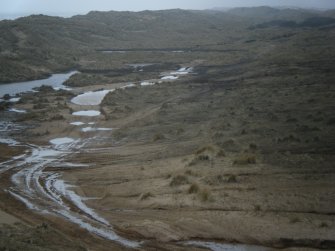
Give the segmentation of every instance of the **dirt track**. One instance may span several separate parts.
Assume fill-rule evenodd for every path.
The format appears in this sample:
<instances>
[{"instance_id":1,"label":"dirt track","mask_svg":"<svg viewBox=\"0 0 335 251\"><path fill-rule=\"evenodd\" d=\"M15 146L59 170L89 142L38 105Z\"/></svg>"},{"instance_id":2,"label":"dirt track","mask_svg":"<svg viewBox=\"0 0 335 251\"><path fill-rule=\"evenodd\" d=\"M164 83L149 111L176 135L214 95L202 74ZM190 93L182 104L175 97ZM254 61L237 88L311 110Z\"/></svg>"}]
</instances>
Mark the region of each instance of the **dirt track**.
<instances>
[{"instance_id":1,"label":"dirt track","mask_svg":"<svg viewBox=\"0 0 335 251\"><path fill-rule=\"evenodd\" d=\"M212 240L220 242L236 242L276 247L287 247L294 246L330 249L334 247L334 187L333 156L324 154L332 150L332 139L326 136L331 126L317 120L296 126L291 120L304 121L307 109L311 113L309 92L303 90L311 86L266 86L267 78L258 78L259 84L255 86L249 72L245 71L246 80L240 84L231 74L226 82L210 84L199 82L202 76L188 76L179 81L115 91L106 97L101 106L82 107L69 103L72 95L60 96L64 105L59 105L60 99L56 92L36 94L48 100L48 107L58 107L55 113L63 117L54 121L55 114L45 114L38 126L25 132L24 139L37 145L47 145L50 139L64 137L87 139L97 137L66 158L67 162L89 165L80 169L65 168L61 169L46 165L44 171L49 172L57 171L68 184L75 185L72 189L80 196L90 198L84 202L99 215L110 222L121 236L136 240L147 240L143 247L146 251L151 248L184 249L175 242L193 239ZM76 226L53 217L31 214L23 205L7 195L2 205L27 222L46 222L76 241L87 235L83 245L92 246L105 251L106 240L97 240ZM313 92L315 114L321 108L325 116L332 111L324 108L331 106L333 98L321 83L313 88L319 92ZM86 123L95 122L95 128L116 128L112 131L81 132L79 127L68 123L79 120ZM103 114L95 118L74 118L71 112L84 109L99 109ZM33 110L32 97L28 96L26 101L18 105L19 108ZM215 78L220 79L220 68L200 68L204 75L209 69ZM297 87L304 103L298 103L290 90ZM11 173L1 179L9 181ZM228 68L233 71L243 66ZM78 207L75 212L84 214ZM29 121L29 117L24 117L24 121ZM110 89L110 86L98 86ZM313 130L317 127L324 130Z\"/></svg>"}]
</instances>

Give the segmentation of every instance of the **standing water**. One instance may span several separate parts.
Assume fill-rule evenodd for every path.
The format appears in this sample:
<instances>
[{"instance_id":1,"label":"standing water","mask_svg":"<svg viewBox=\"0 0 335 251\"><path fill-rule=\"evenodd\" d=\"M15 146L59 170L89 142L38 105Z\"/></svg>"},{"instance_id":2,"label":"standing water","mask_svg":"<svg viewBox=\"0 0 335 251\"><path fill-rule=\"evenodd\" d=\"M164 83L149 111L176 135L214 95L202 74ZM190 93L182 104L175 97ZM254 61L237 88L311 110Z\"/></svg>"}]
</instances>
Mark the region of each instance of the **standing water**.
<instances>
[{"instance_id":1,"label":"standing water","mask_svg":"<svg viewBox=\"0 0 335 251\"><path fill-rule=\"evenodd\" d=\"M52 86L54 88L66 88L63 84L64 82L77 72L78 71L71 71L71 72L59 74L54 74L50 77L46 79L37 80L21 82L18 82L6 84L0 84L0 97L1 97L6 94L8 94L12 96L14 96L20 93L31 91L35 88L44 85Z\"/></svg>"}]
</instances>

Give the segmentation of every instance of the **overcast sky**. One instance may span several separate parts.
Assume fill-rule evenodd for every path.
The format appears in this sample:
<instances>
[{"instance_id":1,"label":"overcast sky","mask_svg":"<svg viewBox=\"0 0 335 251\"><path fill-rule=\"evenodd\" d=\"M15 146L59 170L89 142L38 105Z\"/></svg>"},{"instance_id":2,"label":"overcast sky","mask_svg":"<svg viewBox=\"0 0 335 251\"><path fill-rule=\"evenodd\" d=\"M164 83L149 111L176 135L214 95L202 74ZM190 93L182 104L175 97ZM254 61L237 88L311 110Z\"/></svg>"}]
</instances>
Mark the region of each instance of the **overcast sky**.
<instances>
[{"instance_id":1,"label":"overcast sky","mask_svg":"<svg viewBox=\"0 0 335 251\"><path fill-rule=\"evenodd\" d=\"M77 14L83 14L93 10L99 10L103 11L114 10L124 10L137 11L149 9L151 10L176 8L191 9L209 9L215 7L242 7L267 5L272 6L294 6L308 8L335 8L335 0L0 0L0 14L3 16L11 16L33 14L63 15L67 16Z\"/></svg>"}]
</instances>

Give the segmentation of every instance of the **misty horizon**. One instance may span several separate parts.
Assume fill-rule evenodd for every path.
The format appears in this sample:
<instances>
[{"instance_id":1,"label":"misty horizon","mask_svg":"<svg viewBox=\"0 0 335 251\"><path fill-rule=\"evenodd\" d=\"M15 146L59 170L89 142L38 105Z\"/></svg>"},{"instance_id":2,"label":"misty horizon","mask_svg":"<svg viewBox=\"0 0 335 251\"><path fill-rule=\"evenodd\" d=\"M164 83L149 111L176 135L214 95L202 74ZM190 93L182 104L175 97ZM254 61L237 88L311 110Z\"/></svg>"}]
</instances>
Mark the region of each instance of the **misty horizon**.
<instances>
[{"instance_id":1,"label":"misty horizon","mask_svg":"<svg viewBox=\"0 0 335 251\"><path fill-rule=\"evenodd\" d=\"M181 1L173 0L164 3L152 0L146 0L139 3L132 0L127 0L120 3L115 3L105 0L98 0L93 2L72 0L62 0L46 3L41 0L20 0L15 2L8 0L3 0L1 6L0 19L13 19L25 16L41 14L55 16L70 17L76 15L86 14L91 11L133 11L135 12L147 10L185 9L202 10L220 8L226 8L228 9L242 7L257 7L261 6L294 8L315 9L324 10L331 9L335 9L335 1L329 0L323 0L319 1L311 0L308 1L296 0L291 1L287 0L282 0L278 1L270 0L266 1L262 0L254 0L250 1L242 0L235 1L231 0L208 0L210 1L198 0L193 1L187 0Z\"/></svg>"}]
</instances>

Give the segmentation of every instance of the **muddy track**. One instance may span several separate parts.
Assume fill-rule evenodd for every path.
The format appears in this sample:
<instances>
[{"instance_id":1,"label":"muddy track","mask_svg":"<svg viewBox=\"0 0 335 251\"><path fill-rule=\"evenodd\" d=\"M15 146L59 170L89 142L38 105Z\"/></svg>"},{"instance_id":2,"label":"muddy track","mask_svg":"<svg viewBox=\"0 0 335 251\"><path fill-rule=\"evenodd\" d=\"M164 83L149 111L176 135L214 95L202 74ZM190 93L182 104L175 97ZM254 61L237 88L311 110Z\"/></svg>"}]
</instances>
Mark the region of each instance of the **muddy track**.
<instances>
[{"instance_id":1,"label":"muddy track","mask_svg":"<svg viewBox=\"0 0 335 251\"><path fill-rule=\"evenodd\" d=\"M49 145L41 146L30 144L17 144L28 149L25 153L6 162L0 163L0 176L2 188L6 193L6 198L10 197L13 203L19 204L22 215L32 210L36 214L30 218L39 217L48 222L60 221L68 225L74 225L75 231L90 233L97 239L103 240L104 245L115 243L119 244L122 248L136 248L148 250L156 245L160 248L167 245L175 247L193 250L193 247L200 247L215 250L223 250L234 246L226 244L219 244L226 239L214 240L207 239L203 240L179 242L167 241L156 241L142 235L134 229L126 229L119 225L112 219L107 220L108 214L98 214L98 208L87 201L94 198L81 197L77 190L62 178L62 174L68 171L75 170L82 173L89 167L95 168L94 158L92 159L92 154L99 156L97 168L117 163L122 164L132 159L128 155L114 158L110 158L111 148L115 149L115 144L112 147L103 141L104 132L96 133L96 129L88 134L83 134L83 128L77 127L81 139L77 140L61 138L52 139ZM162 104L150 103L129 118L125 118L127 123L136 125L138 119L152 116L157 113L162 105L177 104L182 105L185 101L194 102L222 87L218 85L210 85L196 90L174 95L169 99L163 98ZM278 243L261 242L266 245L285 247L291 246L332 247L332 241L324 240L317 240L313 246L309 240L300 240L296 241L287 239L283 240ZM195 211L214 212L252 212L245 210L234 210L232 206L225 210L213 206L203 210L190 210L190 214ZM236 250L273 250L268 248L239 245ZM121 184L130 180L117 180L116 183L110 181L116 177L109 177L109 184ZM136 191L127 197L138 198L140 194ZM57 223L57 229L67 232L66 228ZM184 122L192 121L193 117L185 117ZM107 148L96 148L95 146L106 144ZM142 156L138 155L135 159L138 163ZM261 243L254 241L247 241L245 243ZM152 181L161 176L152 176ZM150 208L161 211L165 208ZM180 72L174 72L176 76L181 76ZM142 181L141 177L131 181ZM98 104L95 109L103 109ZM157 151L157 145L153 145L155 151ZM111 201L111 205L115 205L115 201ZM192 240L192 236L184 239ZM124 210L121 206L117 211ZM124 209L125 217L128 212ZM84 97L88 94L76 96ZM141 147L140 143L134 147ZM281 211L272 211L276 214ZM141 84L136 87L141 89ZM183 68L185 72L189 68ZM84 120L85 124L91 124ZM111 93L110 99L114 98ZM176 142L172 141L171 146ZM68 162L69 158L73 161ZM91 204L92 208L87 205ZM96 212L93 208L97 208ZM291 213L294 211L286 211Z\"/></svg>"},{"instance_id":2,"label":"muddy track","mask_svg":"<svg viewBox=\"0 0 335 251\"><path fill-rule=\"evenodd\" d=\"M71 190L71 186L67 185L61 178L61 174L56 171L46 171L46 167L51 167L62 166L76 168L85 167L85 165L67 163L65 158L74 152L80 151L81 147L88 143L90 139L81 141L79 140L73 142L49 147L41 147L33 145L25 145L30 148L29 153L20 156L10 161L1 164L1 175L10 174L12 185L5 190L15 198L25 204L28 209L32 210L44 215L52 215L59 216L71 222L76 224L90 232L98 235L106 239L118 242L126 246L132 247L136 247L138 243L121 238L114 232L109 222L99 216L90 208L85 205L84 199Z\"/></svg>"}]
</instances>

